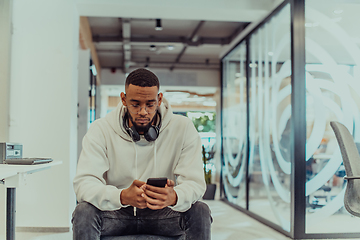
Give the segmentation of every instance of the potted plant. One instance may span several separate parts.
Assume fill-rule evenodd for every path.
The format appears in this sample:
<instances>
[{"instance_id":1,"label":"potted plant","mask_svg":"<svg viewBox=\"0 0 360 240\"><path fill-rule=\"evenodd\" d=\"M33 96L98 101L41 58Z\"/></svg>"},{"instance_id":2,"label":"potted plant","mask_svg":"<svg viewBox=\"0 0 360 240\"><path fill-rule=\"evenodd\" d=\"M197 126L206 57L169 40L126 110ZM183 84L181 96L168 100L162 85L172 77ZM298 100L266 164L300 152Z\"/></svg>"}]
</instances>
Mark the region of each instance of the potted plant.
<instances>
[{"instance_id":1,"label":"potted plant","mask_svg":"<svg viewBox=\"0 0 360 240\"><path fill-rule=\"evenodd\" d=\"M214 200L215 196L216 188L216 184L212 183L212 171L210 167L209 166L209 161L211 158L209 157L210 153L206 153L205 148L203 145L202 147L203 164L204 170L205 181L207 185L207 186L206 190L203 196L203 199L206 200ZM208 154L208 156L206 155Z\"/></svg>"}]
</instances>

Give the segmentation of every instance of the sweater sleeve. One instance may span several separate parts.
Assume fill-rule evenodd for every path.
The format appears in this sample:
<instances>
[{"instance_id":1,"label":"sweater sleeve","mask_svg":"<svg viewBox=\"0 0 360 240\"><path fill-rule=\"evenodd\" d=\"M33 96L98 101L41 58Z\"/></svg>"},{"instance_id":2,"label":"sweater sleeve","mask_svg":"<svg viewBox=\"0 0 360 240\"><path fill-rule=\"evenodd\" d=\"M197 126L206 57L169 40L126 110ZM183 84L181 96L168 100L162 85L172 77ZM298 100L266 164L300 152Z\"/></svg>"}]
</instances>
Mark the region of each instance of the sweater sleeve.
<instances>
[{"instance_id":1,"label":"sweater sleeve","mask_svg":"<svg viewBox=\"0 0 360 240\"><path fill-rule=\"evenodd\" d=\"M191 121L188 121L186 128L184 139L184 143L182 147L181 152L180 158L176 167L174 173L177 177L177 184L174 188L178 198L176 205L171 207L174 211L184 212L188 210L191 206L191 205L202 197L206 189L201 152L202 146L200 137L198 133L193 125Z\"/></svg>"},{"instance_id":2,"label":"sweater sleeve","mask_svg":"<svg viewBox=\"0 0 360 240\"><path fill-rule=\"evenodd\" d=\"M109 169L109 161L106 152L106 141L102 132L96 121L91 126L83 139L82 146L82 151L79 158L76 175L74 179L73 184L77 199L80 203L84 201L90 203L102 211L116 210L126 206L121 204L120 197L122 189L118 189L117 187L110 185L106 185L106 181L105 179L106 173Z\"/></svg>"}]
</instances>

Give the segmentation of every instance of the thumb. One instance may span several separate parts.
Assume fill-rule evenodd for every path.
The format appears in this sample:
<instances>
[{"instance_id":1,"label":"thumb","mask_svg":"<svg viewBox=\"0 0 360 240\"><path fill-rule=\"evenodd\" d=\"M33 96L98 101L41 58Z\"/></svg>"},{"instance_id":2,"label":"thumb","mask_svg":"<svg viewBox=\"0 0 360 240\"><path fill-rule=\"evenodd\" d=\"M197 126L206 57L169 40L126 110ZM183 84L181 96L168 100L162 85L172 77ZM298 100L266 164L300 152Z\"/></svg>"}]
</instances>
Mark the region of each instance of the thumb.
<instances>
[{"instance_id":1,"label":"thumb","mask_svg":"<svg viewBox=\"0 0 360 240\"><path fill-rule=\"evenodd\" d=\"M169 179L167 181L167 186L170 187L174 187L175 185L174 181Z\"/></svg>"}]
</instances>

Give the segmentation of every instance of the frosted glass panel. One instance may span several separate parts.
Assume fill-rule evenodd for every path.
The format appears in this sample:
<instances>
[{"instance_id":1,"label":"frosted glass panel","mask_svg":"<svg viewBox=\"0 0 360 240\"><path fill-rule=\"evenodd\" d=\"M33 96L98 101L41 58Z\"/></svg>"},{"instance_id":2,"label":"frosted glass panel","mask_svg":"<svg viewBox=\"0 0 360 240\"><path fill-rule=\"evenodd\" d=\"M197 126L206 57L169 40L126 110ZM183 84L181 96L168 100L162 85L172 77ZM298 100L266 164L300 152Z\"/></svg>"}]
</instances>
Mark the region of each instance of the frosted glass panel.
<instances>
[{"instance_id":1,"label":"frosted glass panel","mask_svg":"<svg viewBox=\"0 0 360 240\"><path fill-rule=\"evenodd\" d=\"M246 159L247 137L247 116L247 108L246 91L247 87L246 80L246 45L244 41L230 54L223 61L224 72L223 83L223 111L222 116L223 126L223 163L222 170L223 184L226 196L229 201L244 208L246 207Z\"/></svg>"},{"instance_id":2,"label":"frosted glass panel","mask_svg":"<svg viewBox=\"0 0 360 240\"><path fill-rule=\"evenodd\" d=\"M359 232L360 219L351 217L343 207L343 201L346 183L343 178L345 172L339 148L333 132L330 126L330 121L338 121L343 123L353 135L355 142L360 143L360 76L359 72L360 60L360 31L356 23L360 22L360 1L329 1L325 2L320 0L308 0L306 4L306 24L306 85L307 93L306 97L307 133L306 156L306 205L306 233L338 233Z\"/></svg>"},{"instance_id":3,"label":"frosted glass panel","mask_svg":"<svg viewBox=\"0 0 360 240\"><path fill-rule=\"evenodd\" d=\"M249 195L249 210L270 221L281 226L285 231L290 231L290 201L291 197L290 182L291 171L290 148L291 87L290 14L290 9L287 5L282 11L259 29L251 36L250 41L250 121L249 125L250 129L250 144L249 167L250 188Z\"/></svg>"}]
</instances>

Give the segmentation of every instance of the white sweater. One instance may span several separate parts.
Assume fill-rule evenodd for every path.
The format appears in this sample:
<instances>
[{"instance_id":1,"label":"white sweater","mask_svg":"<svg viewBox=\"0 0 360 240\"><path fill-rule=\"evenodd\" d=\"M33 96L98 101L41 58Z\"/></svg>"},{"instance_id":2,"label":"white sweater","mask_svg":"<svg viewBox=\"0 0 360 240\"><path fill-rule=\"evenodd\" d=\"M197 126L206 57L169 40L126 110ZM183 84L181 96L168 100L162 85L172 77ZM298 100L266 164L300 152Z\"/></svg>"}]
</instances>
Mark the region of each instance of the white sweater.
<instances>
[{"instance_id":1,"label":"white sweater","mask_svg":"<svg viewBox=\"0 0 360 240\"><path fill-rule=\"evenodd\" d=\"M93 122L83 140L81 153L78 163L77 171L74 181L74 188L78 202L87 201L103 211L116 210L129 205L121 205L120 196L122 190L129 187L135 179L146 182L147 178L154 177L166 177L176 182L174 189L178 199L176 205L171 207L173 210L183 212L189 209L193 203L200 199L205 191L206 186L201 155L201 140L191 120L185 117L173 114L170 106L164 97L160 108L160 112L162 121L159 136L154 142L148 142L144 139L134 143L123 126L123 117L127 108L120 102L117 108L104 117Z\"/></svg>"}]
</instances>

